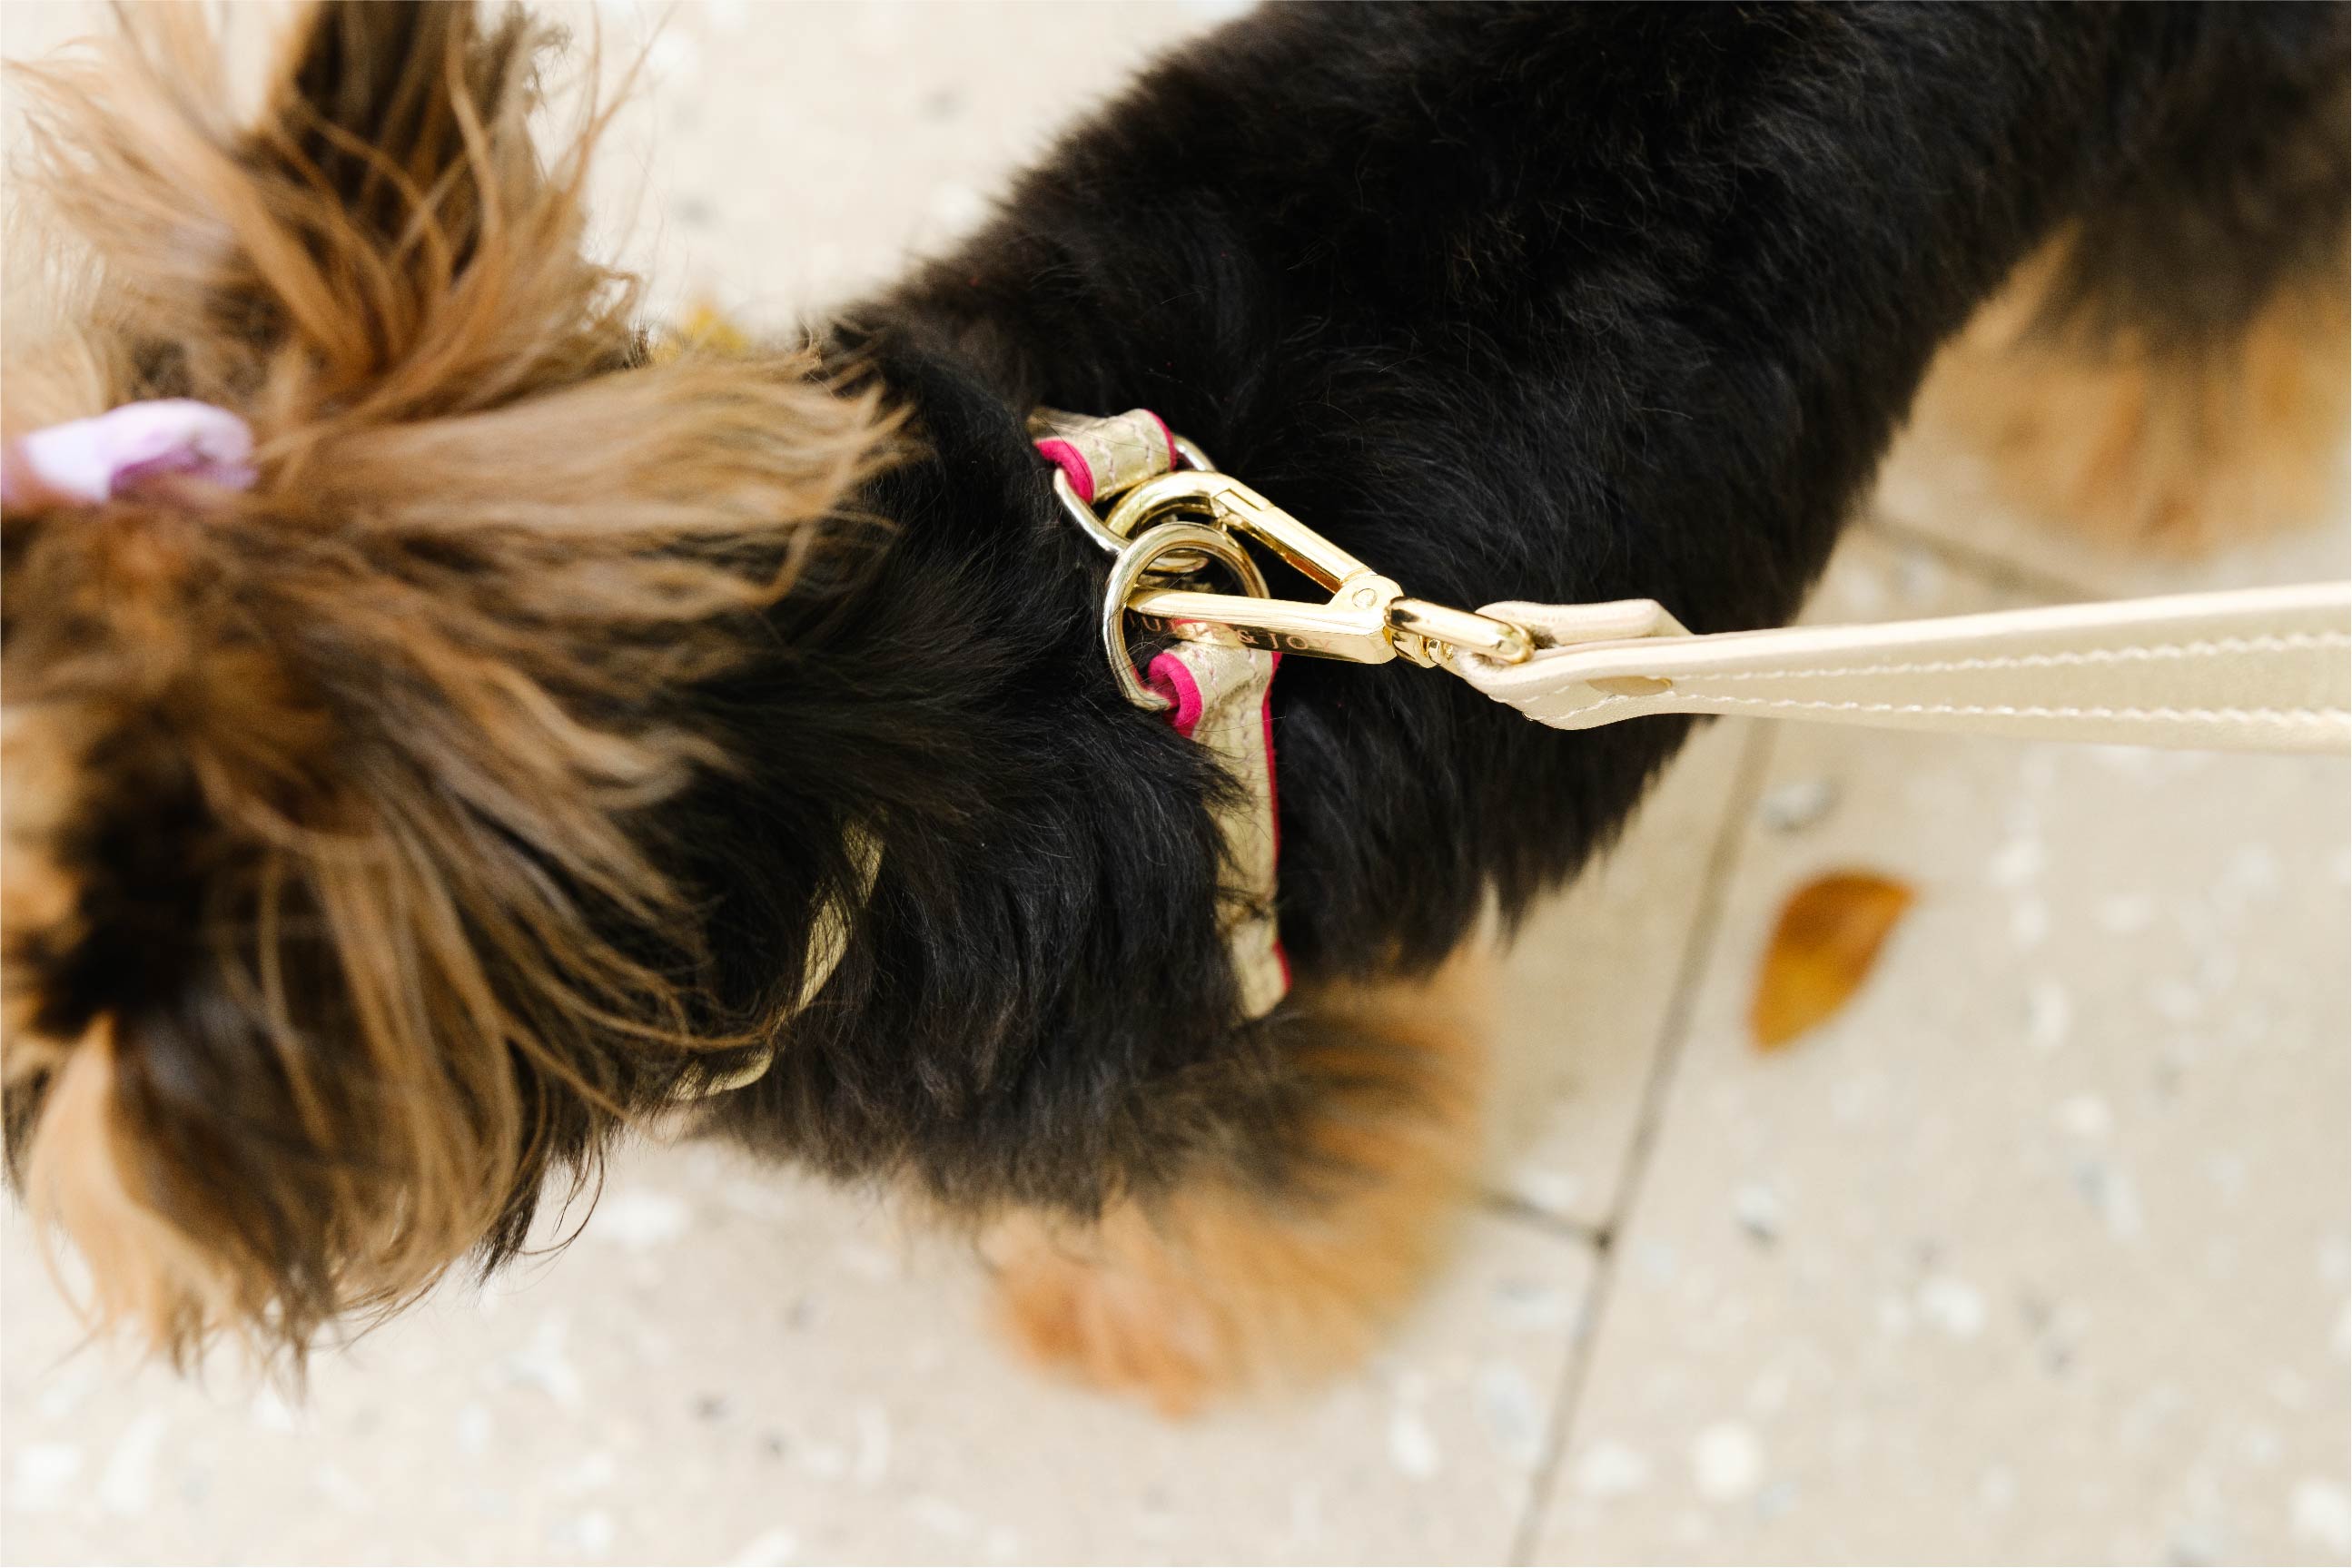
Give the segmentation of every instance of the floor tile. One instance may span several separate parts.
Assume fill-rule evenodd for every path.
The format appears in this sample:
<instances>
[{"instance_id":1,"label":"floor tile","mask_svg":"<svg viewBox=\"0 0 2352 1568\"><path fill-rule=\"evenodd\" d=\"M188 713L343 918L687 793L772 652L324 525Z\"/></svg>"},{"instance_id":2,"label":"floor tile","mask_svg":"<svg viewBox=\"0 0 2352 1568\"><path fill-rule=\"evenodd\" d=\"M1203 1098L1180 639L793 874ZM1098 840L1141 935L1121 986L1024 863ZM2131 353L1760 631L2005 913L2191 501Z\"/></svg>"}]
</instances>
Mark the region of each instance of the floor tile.
<instances>
[{"instance_id":1,"label":"floor tile","mask_svg":"<svg viewBox=\"0 0 2352 1568\"><path fill-rule=\"evenodd\" d=\"M1784 831L1794 831L1834 804L1834 792L1818 780L1792 780L1761 801L1735 801L1753 727L1745 722L1723 721L1704 726L1629 824L1622 839L1573 885L1534 913L1504 966L1498 1036L1498 1127L1492 1184L1508 1199L1591 1230L1608 1226L1622 1210L1622 1173L1644 1108L1643 1095L1686 962L1706 956L1692 946L1725 814L1752 805ZM1829 577L1802 619L1828 622L1898 619L1937 613L1949 593L1955 570L1931 548L1881 540L1858 542L1842 559L1857 563Z\"/></svg>"},{"instance_id":2,"label":"floor tile","mask_svg":"<svg viewBox=\"0 0 2352 1568\"><path fill-rule=\"evenodd\" d=\"M1620 1178L1698 910L1709 860L1739 779L1743 732L1738 726L1717 726L1699 734L1668 771L1618 841L1568 892L1543 904L1530 915L1503 965L1497 1015L1497 1124L1491 1186L1512 1201L1589 1229L1606 1226L1618 1209Z\"/></svg>"},{"instance_id":3,"label":"floor tile","mask_svg":"<svg viewBox=\"0 0 2352 1568\"><path fill-rule=\"evenodd\" d=\"M1587 1374L1537 1548L1541 1560L2103 1561L2343 1560L2347 1445L2347 769L2343 761L2029 745L1789 725L1779 733L1763 799L1825 794L1832 807L1793 832L1758 820L1740 844L1719 958L1702 988L1650 1168L1611 1260ZM1872 869L1912 883L1919 897L1867 986L1843 1015L1772 1056L1747 1043L1744 1015L1778 904L1815 873ZM1848 553L1826 601L1866 606L1901 594L1903 557L1865 538ZM1937 609L1994 608L1999 598L1954 578Z\"/></svg>"},{"instance_id":4,"label":"floor tile","mask_svg":"<svg viewBox=\"0 0 2352 1568\"><path fill-rule=\"evenodd\" d=\"M650 306L659 315L705 298L751 324L773 324L842 304L899 276L909 255L939 255L987 219L1010 172L1038 159L1079 114L1119 89L1157 53L1234 13L1236 5L1144 0L1101 6L1066 0L1013 10L989 5L666 4L656 0L621 0L616 4L555 7L578 35L601 26L616 68L643 48L636 110L619 125L597 189L604 233L651 281Z\"/></svg>"},{"instance_id":5,"label":"floor tile","mask_svg":"<svg viewBox=\"0 0 2352 1568\"><path fill-rule=\"evenodd\" d=\"M1591 1273L1590 1250L1532 1226L1475 1218L1441 1287L1369 1368L1328 1390L1174 1425L1034 1375L983 1333L979 1270L955 1247L899 1235L873 1206L692 1146L631 1155L573 1248L481 1295L457 1291L317 1365L309 1399L297 1405L217 1365L202 1387L69 1353L75 1334L15 1218L0 1241L7 1328L0 1458L9 1562L893 1562L1485 1561L1500 1557L1517 1518Z\"/></svg>"}]
</instances>

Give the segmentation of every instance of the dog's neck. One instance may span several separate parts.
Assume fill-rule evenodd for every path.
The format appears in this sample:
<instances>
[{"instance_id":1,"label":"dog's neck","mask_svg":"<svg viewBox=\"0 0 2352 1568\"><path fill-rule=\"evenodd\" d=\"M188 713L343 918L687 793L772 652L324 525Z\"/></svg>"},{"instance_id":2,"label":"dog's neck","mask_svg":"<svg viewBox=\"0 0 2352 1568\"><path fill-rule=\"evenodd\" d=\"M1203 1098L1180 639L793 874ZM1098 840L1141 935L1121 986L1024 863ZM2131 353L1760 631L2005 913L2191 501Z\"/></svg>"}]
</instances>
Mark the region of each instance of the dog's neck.
<instances>
[{"instance_id":1,"label":"dog's neck","mask_svg":"<svg viewBox=\"0 0 2352 1568\"><path fill-rule=\"evenodd\" d=\"M846 340L836 352L882 379L908 417L910 455L871 484L859 504L875 519L863 544L812 564L803 584L770 619L774 653L711 691L704 703L736 765L706 781L677 816L675 841L689 880L711 892L708 938L720 993L740 1019L788 1019L775 1068L736 1100L791 1115L847 1066L920 1082L949 1104L984 1098L1039 1051L1181 1060L1238 1016L1234 978L1219 937L1220 840L1205 802L1223 783L1198 749L1118 696L1104 674L1093 622L1101 561L1060 517L1019 411L962 358L919 333L894 329ZM856 831L881 844L880 867L832 982L808 1009L795 1011L811 912L854 887L856 870L840 846ZM856 1117L832 1114L796 1130L849 1164L866 1159ZM875 1061L876 1040L893 1042L890 1064Z\"/></svg>"}]
</instances>

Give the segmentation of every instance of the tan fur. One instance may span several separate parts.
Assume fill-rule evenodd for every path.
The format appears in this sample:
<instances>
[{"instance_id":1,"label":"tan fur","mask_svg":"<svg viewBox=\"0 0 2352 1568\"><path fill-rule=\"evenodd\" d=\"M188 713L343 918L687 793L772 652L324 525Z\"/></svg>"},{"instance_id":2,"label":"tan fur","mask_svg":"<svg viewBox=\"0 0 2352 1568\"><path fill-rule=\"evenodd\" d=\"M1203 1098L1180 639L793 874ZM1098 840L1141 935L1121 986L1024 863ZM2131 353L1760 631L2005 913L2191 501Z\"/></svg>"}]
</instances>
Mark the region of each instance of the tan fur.
<instances>
[{"instance_id":1,"label":"tan fur","mask_svg":"<svg viewBox=\"0 0 2352 1568\"><path fill-rule=\"evenodd\" d=\"M1484 998L1491 994L1491 954L1468 949L1433 979L1328 992L1311 998L1311 1065L1332 1082L1304 1136L1307 1176L1299 1190L1267 1193L1218 1168L1154 1202L1124 1201L1089 1227L1026 1213L1003 1219L983 1239L1006 1328L1031 1358L1108 1390L1138 1396L1169 1415L1185 1415L1216 1394L1281 1385L1338 1371L1361 1358L1405 1307L1438 1261L1448 1223L1465 1199L1481 1152L1488 1054Z\"/></svg>"},{"instance_id":2,"label":"tan fur","mask_svg":"<svg viewBox=\"0 0 2352 1568\"><path fill-rule=\"evenodd\" d=\"M55 235L79 306L46 338L12 323L2 423L8 432L149 396L194 396L241 413L256 430L260 483L246 493L171 479L91 511L8 516L7 733L69 733L105 766L10 760L5 901L11 1147L99 1273L98 1307L135 1317L177 1354L230 1318L295 1352L320 1322L406 1301L500 1227L548 1174L555 1096L608 1116L629 1082L613 1040L657 1059L744 1042L690 1032L677 985L695 959L688 905L648 852L645 813L718 760L704 737L648 715L647 695L723 670L741 653L742 625L838 537L841 501L890 451L876 392L824 384L806 352L686 353L637 364L635 283L582 255L584 164L603 117L543 166L525 133L539 40L517 14L479 29L471 6L324 6L298 28L258 120L235 122L219 59L193 7L139 8L101 54L17 73L29 106L25 226ZM166 792L200 800L204 906L186 910L256 1053L255 1100L203 1111L264 1127L285 1166L234 1185L192 1148L144 1069L160 1042L107 1019L70 1044L37 1033L37 957L70 935L91 890L73 885L69 843L93 823L138 821Z\"/></svg>"},{"instance_id":3,"label":"tan fur","mask_svg":"<svg viewBox=\"0 0 2352 1568\"><path fill-rule=\"evenodd\" d=\"M2032 257L1937 361L1916 403L1916 420L1953 432L1993 462L2002 488L2032 513L2105 543L2184 554L2305 524L2328 515L2352 403L2352 319L2344 266L2282 289L2233 343L2212 346L2200 356L2162 350L2130 333L2094 344L2079 332L2044 329L2051 286L2064 269L2063 238Z\"/></svg>"},{"instance_id":4,"label":"tan fur","mask_svg":"<svg viewBox=\"0 0 2352 1568\"><path fill-rule=\"evenodd\" d=\"M58 838L67 826L86 741L68 714L54 710L43 714L0 704L0 1041L10 1042L0 1069L12 1082L47 1069L62 1058L64 1042L36 1038L31 1028L36 996L32 977L12 960L35 938L64 945L74 940L79 891L53 851Z\"/></svg>"},{"instance_id":5,"label":"tan fur","mask_svg":"<svg viewBox=\"0 0 2352 1568\"><path fill-rule=\"evenodd\" d=\"M268 1309L268 1298L240 1301L237 1294L252 1282L227 1259L180 1232L158 1215L133 1186L135 1165L125 1158L137 1134L122 1123L115 1103L112 1042L104 1023L71 1047L47 1090L41 1133L26 1163L25 1192L33 1218L73 1239L91 1281L91 1295L77 1305L93 1325L130 1327L160 1345L202 1337L209 1325L256 1322Z\"/></svg>"}]
</instances>

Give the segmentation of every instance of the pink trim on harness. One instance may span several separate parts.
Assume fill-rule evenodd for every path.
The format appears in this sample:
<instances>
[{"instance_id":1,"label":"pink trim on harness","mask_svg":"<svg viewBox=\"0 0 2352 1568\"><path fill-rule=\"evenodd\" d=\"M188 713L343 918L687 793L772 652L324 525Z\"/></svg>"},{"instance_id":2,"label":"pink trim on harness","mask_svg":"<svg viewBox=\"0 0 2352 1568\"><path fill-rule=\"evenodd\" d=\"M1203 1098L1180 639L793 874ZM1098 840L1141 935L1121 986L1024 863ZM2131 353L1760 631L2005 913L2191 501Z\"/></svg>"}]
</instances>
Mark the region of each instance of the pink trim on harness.
<instances>
[{"instance_id":1,"label":"pink trim on harness","mask_svg":"<svg viewBox=\"0 0 2352 1568\"><path fill-rule=\"evenodd\" d=\"M1039 454L1053 463L1064 472L1080 500L1091 504L1095 497L1095 479L1090 467L1074 444L1061 437L1037 440L1034 444Z\"/></svg>"},{"instance_id":2,"label":"pink trim on harness","mask_svg":"<svg viewBox=\"0 0 2352 1568\"><path fill-rule=\"evenodd\" d=\"M1272 725L1271 680L1269 676L1265 700L1262 703L1260 719L1267 764L1268 810L1276 862L1278 868L1280 849L1279 780ZM1279 967L1283 988L1286 994L1293 982L1292 970L1286 948L1277 937L1272 947L1273 956ZM1272 656L1274 673L1278 674L1278 668L1284 655L1276 652Z\"/></svg>"},{"instance_id":3,"label":"pink trim on harness","mask_svg":"<svg viewBox=\"0 0 2352 1568\"><path fill-rule=\"evenodd\" d=\"M1171 704L1167 720L1181 737L1191 739L1203 711L1203 699L1197 681L1184 663L1171 653L1164 652L1153 657L1145 674L1148 688Z\"/></svg>"},{"instance_id":4,"label":"pink trim on harness","mask_svg":"<svg viewBox=\"0 0 2352 1568\"><path fill-rule=\"evenodd\" d=\"M1146 672L1146 685L1151 691L1172 703L1168 720L1180 736L1190 740L1203 711L1203 701L1200 687L1190 668L1171 653L1163 652L1154 657ZM1278 774L1272 726L1271 683L1269 679L1267 696L1261 706L1260 718L1268 764L1268 788L1277 808L1274 821L1276 847L1279 850ZM1276 652L1270 656L1276 673L1284 655Z\"/></svg>"},{"instance_id":5,"label":"pink trim on harness","mask_svg":"<svg viewBox=\"0 0 2352 1568\"><path fill-rule=\"evenodd\" d=\"M1137 410L1150 420L1160 430L1166 443L1171 471L1184 467L1184 462L1177 446L1172 430L1165 421L1152 410Z\"/></svg>"},{"instance_id":6,"label":"pink trim on harness","mask_svg":"<svg viewBox=\"0 0 2352 1568\"><path fill-rule=\"evenodd\" d=\"M1175 436L1165 422L1150 410L1139 409L1110 416L1090 416L1041 409L1029 421L1029 432L1039 455L1060 469L1078 499L1088 506L1103 503L1149 479L1185 466Z\"/></svg>"}]
</instances>

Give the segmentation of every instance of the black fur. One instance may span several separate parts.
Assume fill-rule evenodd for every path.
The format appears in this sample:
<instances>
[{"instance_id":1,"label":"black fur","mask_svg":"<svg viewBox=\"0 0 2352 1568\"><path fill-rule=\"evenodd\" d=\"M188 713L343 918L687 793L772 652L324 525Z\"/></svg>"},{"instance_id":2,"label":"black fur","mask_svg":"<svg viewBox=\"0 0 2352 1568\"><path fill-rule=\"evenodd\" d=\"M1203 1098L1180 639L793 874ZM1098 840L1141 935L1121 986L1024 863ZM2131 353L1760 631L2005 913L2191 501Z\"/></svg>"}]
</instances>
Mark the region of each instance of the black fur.
<instances>
[{"instance_id":1,"label":"black fur","mask_svg":"<svg viewBox=\"0 0 2352 1568\"><path fill-rule=\"evenodd\" d=\"M1093 1206L1115 1189L1151 1186L1205 1153L1280 1173L1286 1119L1317 1092L1297 1064L1314 1019L1298 1008L1243 1026L1217 935L1216 840L1202 802L1218 783L1190 747L1115 694L1092 630L1104 562L1059 517L1021 423L1028 408L1155 409L1233 471L1420 595L1455 604L1655 596L1698 632L1767 626L1792 615L1901 419L1932 353L2031 248L2073 220L2101 236L2081 271L2137 317L2190 330L2236 318L2342 232L2346 14L2341 6L1297 6L1271 8L1174 56L1020 183L992 227L899 290L850 314L835 351L877 370L913 414L926 454L877 483L867 502L896 531L854 590L796 599L777 619L777 659L713 698L747 769L704 790L679 823L705 885L730 1007L770 1016L798 986L793 968L815 888L846 875L831 849L853 817L881 834L887 858L852 955L817 1008L792 1023L773 1071L719 1111L733 1134L843 1174L910 1172L945 1198ZM1662 718L1563 737L1517 718L1441 673L1291 660L1277 684L1284 932L1303 981L1429 968L1460 940L1490 894L1513 916L1603 845L1687 731Z\"/></svg>"}]
</instances>

